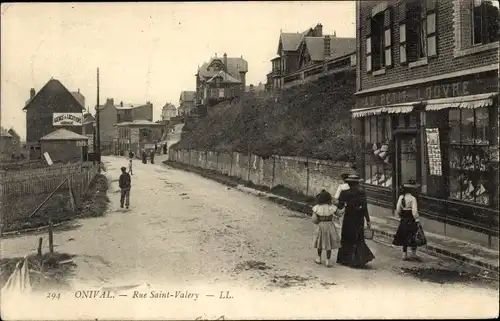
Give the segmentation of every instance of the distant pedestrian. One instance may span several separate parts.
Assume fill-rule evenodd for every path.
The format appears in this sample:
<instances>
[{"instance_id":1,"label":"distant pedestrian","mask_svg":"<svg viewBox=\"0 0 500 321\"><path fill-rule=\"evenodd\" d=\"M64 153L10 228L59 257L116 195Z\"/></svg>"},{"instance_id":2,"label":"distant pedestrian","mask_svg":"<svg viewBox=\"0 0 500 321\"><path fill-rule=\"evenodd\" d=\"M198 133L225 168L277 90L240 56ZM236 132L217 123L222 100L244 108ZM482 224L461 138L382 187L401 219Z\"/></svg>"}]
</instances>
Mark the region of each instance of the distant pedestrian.
<instances>
[{"instance_id":1,"label":"distant pedestrian","mask_svg":"<svg viewBox=\"0 0 500 321\"><path fill-rule=\"evenodd\" d=\"M143 150L142 153L142 162L145 164L147 164L147 155L145 150Z\"/></svg>"},{"instance_id":2,"label":"distant pedestrian","mask_svg":"<svg viewBox=\"0 0 500 321\"><path fill-rule=\"evenodd\" d=\"M126 172L126 168L125 167L121 167L121 171L122 173L119 178L119 186L121 190L120 203L120 207L123 208L124 206L124 202L127 209L129 208L130 202L131 179L131 176Z\"/></svg>"},{"instance_id":3,"label":"distant pedestrian","mask_svg":"<svg viewBox=\"0 0 500 321\"><path fill-rule=\"evenodd\" d=\"M313 216L312 214L313 223L316 224L314 239L314 246L317 250L317 257L314 263L321 264L322 251L326 251L326 266L331 268L331 250L339 248L340 242L339 235L333 221L334 215L336 211L336 207L332 203L332 195L325 190L322 190L316 197L317 204L313 208Z\"/></svg>"},{"instance_id":4,"label":"distant pedestrian","mask_svg":"<svg viewBox=\"0 0 500 321\"><path fill-rule=\"evenodd\" d=\"M163 154L167 154L167 144L166 142L163 146Z\"/></svg>"},{"instance_id":5,"label":"distant pedestrian","mask_svg":"<svg viewBox=\"0 0 500 321\"><path fill-rule=\"evenodd\" d=\"M154 160L155 154L153 151L151 151L150 156L151 164L154 164Z\"/></svg>"},{"instance_id":6,"label":"distant pedestrian","mask_svg":"<svg viewBox=\"0 0 500 321\"><path fill-rule=\"evenodd\" d=\"M365 220L369 230L371 227L370 219L367 207L366 196L360 185L361 178L357 175L349 175L345 180L349 185L349 189L341 192L339 198L338 207L341 211L345 206L345 213L342 220L341 239L341 246L338 252L337 263L352 267L362 267L375 258L375 257L365 242L364 227Z\"/></svg>"},{"instance_id":7,"label":"distant pedestrian","mask_svg":"<svg viewBox=\"0 0 500 321\"><path fill-rule=\"evenodd\" d=\"M131 151L129 151L129 158L132 159L133 159L134 155L135 154Z\"/></svg>"},{"instance_id":8,"label":"distant pedestrian","mask_svg":"<svg viewBox=\"0 0 500 321\"><path fill-rule=\"evenodd\" d=\"M417 202L417 198L412 194L418 189L418 185L414 181L410 181L401 187L402 194L399 196L396 209L396 214L400 216L400 222L393 241L393 245L402 246L403 252L403 260L408 260L407 248L411 246L413 257L416 258L417 247L426 244L425 236L419 222L419 218Z\"/></svg>"},{"instance_id":9,"label":"distant pedestrian","mask_svg":"<svg viewBox=\"0 0 500 321\"><path fill-rule=\"evenodd\" d=\"M132 159L129 159L129 165L128 163L129 170L129 174L132 175L133 175L132 166L132 161L133 163Z\"/></svg>"},{"instance_id":10,"label":"distant pedestrian","mask_svg":"<svg viewBox=\"0 0 500 321\"><path fill-rule=\"evenodd\" d=\"M157 153L158 147L157 143L155 143L155 155Z\"/></svg>"}]
</instances>

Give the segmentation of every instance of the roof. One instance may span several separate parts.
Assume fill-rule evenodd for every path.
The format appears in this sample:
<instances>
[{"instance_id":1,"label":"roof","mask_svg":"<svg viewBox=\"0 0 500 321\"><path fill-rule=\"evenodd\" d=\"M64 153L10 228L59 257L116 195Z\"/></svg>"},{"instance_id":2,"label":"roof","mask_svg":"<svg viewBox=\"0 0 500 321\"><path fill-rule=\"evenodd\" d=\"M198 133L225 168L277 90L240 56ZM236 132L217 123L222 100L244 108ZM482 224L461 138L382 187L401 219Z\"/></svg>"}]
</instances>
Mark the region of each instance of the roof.
<instances>
[{"instance_id":1,"label":"roof","mask_svg":"<svg viewBox=\"0 0 500 321\"><path fill-rule=\"evenodd\" d=\"M161 109L164 109L177 110L177 109L174 105L170 103L166 103L166 105Z\"/></svg>"},{"instance_id":2,"label":"roof","mask_svg":"<svg viewBox=\"0 0 500 321\"><path fill-rule=\"evenodd\" d=\"M0 136L3 137L8 137L12 138L13 137L10 133L9 134L7 130L2 127L0 127Z\"/></svg>"},{"instance_id":3,"label":"roof","mask_svg":"<svg viewBox=\"0 0 500 321\"><path fill-rule=\"evenodd\" d=\"M223 83L241 83L241 81L233 77L229 74L222 70L218 72L213 76L213 77L208 80L207 81L207 82L211 82L215 80L214 79L219 77L223 79Z\"/></svg>"},{"instance_id":4,"label":"roof","mask_svg":"<svg viewBox=\"0 0 500 321\"><path fill-rule=\"evenodd\" d=\"M239 79L239 72L248 72L248 62L244 59L242 57L240 58L227 57L227 72L234 77ZM198 73L200 77L205 77L207 78L212 77L219 71L211 71L207 68L216 60L220 60L223 64L224 58L222 57L212 57L209 62L205 63L198 69Z\"/></svg>"},{"instance_id":5,"label":"roof","mask_svg":"<svg viewBox=\"0 0 500 321\"><path fill-rule=\"evenodd\" d=\"M8 131L8 132L11 136L16 137L14 136L20 137L20 136L17 132L12 126Z\"/></svg>"},{"instance_id":6,"label":"roof","mask_svg":"<svg viewBox=\"0 0 500 321\"><path fill-rule=\"evenodd\" d=\"M81 104L81 103L59 80L52 78L35 94L35 96L34 97L26 101L26 104L23 110L26 110L29 106L32 101L42 92L44 88L48 86L49 84L53 84L61 87L69 93L71 94L71 98L72 96L78 104L82 107L82 110L86 109Z\"/></svg>"},{"instance_id":7,"label":"roof","mask_svg":"<svg viewBox=\"0 0 500 321\"><path fill-rule=\"evenodd\" d=\"M280 40L279 40L283 50L286 51L297 51L302 40L311 30L311 28L310 28L300 33L281 33L280 36ZM280 55L281 53L279 51L279 45L278 48L278 53L276 54Z\"/></svg>"},{"instance_id":8,"label":"roof","mask_svg":"<svg viewBox=\"0 0 500 321\"><path fill-rule=\"evenodd\" d=\"M86 124L95 122L95 119L93 115L89 113L85 114L84 117L83 124Z\"/></svg>"},{"instance_id":9,"label":"roof","mask_svg":"<svg viewBox=\"0 0 500 321\"><path fill-rule=\"evenodd\" d=\"M180 100L187 101L193 101L195 100L196 92L194 91L182 91L181 93Z\"/></svg>"},{"instance_id":10,"label":"roof","mask_svg":"<svg viewBox=\"0 0 500 321\"><path fill-rule=\"evenodd\" d=\"M163 127L164 125L160 123L156 123L148 120L135 120L131 122L122 122L114 125L119 127L134 126L157 126Z\"/></svg>"},{"instance_id":11,"label":"roof","mask_svg":"<svg viewBox=\"0 0 500 321\"><path fill-rule=\"evenodd\" d=\"M333 59L341 57L350 54L354 53L356 50L356 38L339 38L331 36L330 39L330 51L331 53L328 59ZM324 37L305 37L305 41L307 49L311 57L311 61L321 61L325 60L324 51Z\"/></svg>"},{"instance_id":12,"label":"roof","mask_svg":"<svg viewBox=\"0 0 500 321\"><path fill-rule=\"evenodd\" d=\"M63 140L88 140L88 137L86 136L81 135L69 130L62 128L46 135L39 139L44 141Z\"/></svg>"},{"instance_id":13,"label":"roof","mask_svg":"<svg viewBox=\"0 0 500 321\"><path fill-rule=\"evenodd\" d=\"M85 107L85 97L78 91L76 92L71 92L71 93L84 109Z\"/></svg>"}]
</instances>

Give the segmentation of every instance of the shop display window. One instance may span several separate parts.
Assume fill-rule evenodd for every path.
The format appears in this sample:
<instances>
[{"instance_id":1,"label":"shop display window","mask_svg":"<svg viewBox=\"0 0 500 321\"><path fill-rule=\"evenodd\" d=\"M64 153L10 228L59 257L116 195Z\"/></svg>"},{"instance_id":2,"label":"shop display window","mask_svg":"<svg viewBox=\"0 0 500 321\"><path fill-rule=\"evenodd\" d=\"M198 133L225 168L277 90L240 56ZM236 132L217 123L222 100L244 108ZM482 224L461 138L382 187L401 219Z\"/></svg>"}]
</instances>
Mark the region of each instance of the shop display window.
<instances>
[{"instance_id":1,"label":"shop display window","mask_svg":"<svg viewBox=\"0 0 500 321\"><path fill-rule=\"evenodd\" d=\"M391 188L392 184L392 160L391 158L392 144L390 140L392 128L391 125L391 119L389 115L377 115L364 118L365 159L364 176L366 185L367 184Z\"/></svg>"},{"instance_id":2,"label":"shop display window","mask_svg":"<svg viewBox=\"0 0 500 321\"><path fill-rule=\"evenodd\" d=\"M449 165L450 171L449 180L449 198L485 205L490 205L494 187L491 180L491 167L490 142L488 136L489 112L487 108L479 108L477 109L451 109L449 112L450 139L449 150Z\"/></svg>"}]
</instances>

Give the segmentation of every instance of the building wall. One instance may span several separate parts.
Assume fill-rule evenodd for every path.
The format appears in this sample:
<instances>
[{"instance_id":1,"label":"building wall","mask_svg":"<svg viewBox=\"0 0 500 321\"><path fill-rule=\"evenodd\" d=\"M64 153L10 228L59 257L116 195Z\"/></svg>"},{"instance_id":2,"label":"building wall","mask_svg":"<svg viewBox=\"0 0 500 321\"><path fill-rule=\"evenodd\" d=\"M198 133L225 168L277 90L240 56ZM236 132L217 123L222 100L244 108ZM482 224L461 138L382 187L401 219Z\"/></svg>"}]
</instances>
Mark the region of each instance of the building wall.
<instances>
[{"instance_id":1,"label":"building wall","mask_svg":"<svg viewBox=\"0 0 500 321\"><path fill-rule=\"evenodd\" d=\"M153 104L147 101L146 105L134 108L131 109L132 113L132 120L146 120L153 121Z\"/></svg>"},{"instance_id":2,"label":"building wall","mask_svg":"<svg viewBox=\"0 0 500 321\"><path fill-rule=\"evenodd\" d=\"M77 141L72 140L70 141L41 141L41 154L48 152L53 162L61 162L77 161L82 160L82 147L77 146Z\"/></svg>"},{"instance_id":3,"label":"building wall","mask_svg":"<svg viewBox=\"0 0 500 321\"><path fill-rule=\"evenodd\" d=\"M437 57L428 58L428 64L412 68L408 65L400 65L399 37L399 29L400 16L397 4L399 0L390 0L389 5L394 7L391 12L392 20L391 26L392 42L392 67L387 67L384 74L376 76L366 72L366 46L367 26L372 8L381 1L356 1L359 8L358 20L360 28L357 29L358 49L357 59L360 78L360 89L364 90L376 87L455 72L466 70L471 68L498 64L498 43L485 46L488 50L477 52L472 51L469 55L464 55L471 46L470 41L466 36L471 34L471 26L466 20L470 15L469 5L471 0L442 0L436 1L437 11L436 21L437 41ZM475 51L482 49L476 48Z\"/></svg>"},{"instance_id":4,"label":"building wall","mask_svg":"<svg viewBox=\"0 0 500 321\"><path fill-rule=\"evenodd\" d=\"M0 136L0 160L10 160L12 156L12 153L15 153L16 149L15 145L14 140L12 137L8 137Z\"/></svg>"},{"instance_id":5,"label":"building wall","mask_svg":"<svg viewBox=\"0 0 500 321\"><path fill-rule=\"evenodd\" d=\"M28 143L37 143L40 138L58 129L63 128L74 132L80 134L82 133L82 126L53 126L53 113L61 113L65 112L72 113L82 113L82 120L83 118L83 112L81 106L70 93L65 88L54 83L49 82L41 91L30 104L26 112L26 138Z\"/></svg>"},{"instance_id":6,"label":"building wall","mask_svg":"<svg viewBox=\"0 0 500 321\"><path fill-rule=\"evenodd\" d=\"M117 111L113 104L108 102L104 106L99 113L99 126L101 145L112 143L116 133L116 129L114 125L117 119Z\"/></svg>"}]
</instances>

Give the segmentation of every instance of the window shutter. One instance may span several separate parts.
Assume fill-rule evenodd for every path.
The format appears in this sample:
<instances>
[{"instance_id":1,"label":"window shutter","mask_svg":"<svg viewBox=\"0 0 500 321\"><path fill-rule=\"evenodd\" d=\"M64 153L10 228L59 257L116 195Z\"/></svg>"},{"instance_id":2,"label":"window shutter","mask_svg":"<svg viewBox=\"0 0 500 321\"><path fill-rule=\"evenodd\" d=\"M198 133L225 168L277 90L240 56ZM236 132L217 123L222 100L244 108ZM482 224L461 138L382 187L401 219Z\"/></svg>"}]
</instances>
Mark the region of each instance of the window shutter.
<instances>
[{"instance_id":1,"label":"window shutter","mask_svg":"<svg viewBox=\"0 0 500 321\"><path fill-rule=\"evenodd\" d=\"M372 67L371 44L371 18L368 18L365 22L365 27L366 31L365 32L366 40L365 45L366 43L366 72L370 72L372 71Z\"/></svg>"},{"instance_id":2,"label":"window shutter","mask_svg":"<svg viewBox=\"0 0 500 321\"><path fill-rule=\"evenodd\" d=\"M427 56L432 57L437 55L437 51L436 28L436 0L427 0L426 7L427 11L426 12L427 16L426 19L427 27L426 25L427 31Z\"/></svg>"},{"instance_id":3,"label":"window shutter","mask_svg":"<svg viewBox=\"0 0 500 321\"><path fill-rule=\"evenodd\" d=\"M406 25L406 3L405 1L401 1L398 6L399 12L399 46L400 64L407 64L407 49L406 42L407 38Z\"/></svg>"},{"instance_id":4,"label":"window shutter","mask_svg":"<svg viewBox=\"0 0 500 321\"><path fill-rule=\"evenodd\" d=\"M385 66L388 67L392 66L392 43L391 22L391 13L390 9L386 9L384 13L384 44L385 62Z\"/></svg>"},{"instance_id":5,"label":"window shutter","mask_svg":"<svg viewBox=\"0 0 500 321\"><path fill-rule=\"evenodd\" d=\"M366 39L366 70L367 72L371 72L372 68L372 64L371 45L371 38L369 35Z\"/></svg>"}]
</instances>

